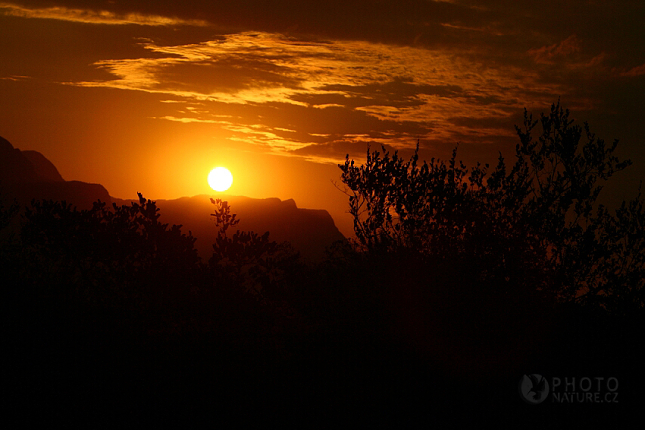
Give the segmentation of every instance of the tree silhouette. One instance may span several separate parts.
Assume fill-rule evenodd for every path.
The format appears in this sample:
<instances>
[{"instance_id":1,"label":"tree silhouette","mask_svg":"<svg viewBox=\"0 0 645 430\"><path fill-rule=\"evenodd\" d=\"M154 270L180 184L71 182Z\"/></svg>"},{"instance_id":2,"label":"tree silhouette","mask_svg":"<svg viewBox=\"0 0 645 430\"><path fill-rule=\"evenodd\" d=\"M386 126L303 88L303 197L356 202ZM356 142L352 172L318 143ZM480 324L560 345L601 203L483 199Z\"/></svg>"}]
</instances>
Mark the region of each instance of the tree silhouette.
<instances>
[{"instance_id":1,"label":"tree silhouette","mask_svg":"<svg viewBox=\"0 0 645 430\"><path fill-rule=\"evenodd\" d=\"M2 199L2 195L0 193L0 231L1 231L10 224L11 219L18 211L18 206L15 201L10 204L9 207L5 207L4 199Z\"/></svg>"},{"instance_id":2,"label":"tree silhouette","mask_svg":"<svg viewBox=\"0 0 645 430\"><path fill-rule=\"evenodd\" d=\"M197 269L199 257L194 247L195 238L181 232L181 226L160 223L158 209L155 202L146 199L139 193L139 202L133 202L129 205L107 207L106 202L96 201L91 209L80 211L65 202L47 201L33 201L31 206L26 208L24 216L25 221L21 231L21 240L25 253L50 280L58 280L61 288L56 294L61 294L65 291L92 301L134 300L140 303L171 302L188 293L177 286L188 283L188 279Z\"/></svg>"},{"instance_id":3,"label":"tree silhouette","mask_svg":"<svg viewBox=\"0 0 645 430\"><path fill-rule=\"evenodd\" d=\"M456 159L456 147L447 163L433 159L420 165L418 159L418 146L412 158L406 162L398 155L368 150L366 163L359 167L347 155L340 178L346 186L358 247L371 253L412 252L415 256L452 262L464 261L463 270L478 273L477 279L527 288L548 293L563 301L594 303L608 309L643 307L644 235L642 227L644 218L641 196L625 204L613 215L603 206L596 203L604 181L629 165L631 161L620 161L613 154L618 142L608 146L593 134L585 122L584 128L575 125L558 102L537 122L525 111L523 128L516 127L520 140L515 152L516 160L509 169L501 153L497 166L489 172L489 166L479 164L469 169ZM536 140L532 135L538 122L542 127Z\"/></svg>"},{"instance_id":4,"label":"tree silhouette","mask_svg":"<svg viewBox=\"0 0 645 430\"><path fill-rule=\"evenodd\" d=\"M219 226L218 235L213 246L213 255L208 262L213 272L227 277L229 281L242 285L249 290L262 295L261 291L271 290L285 275L287 270L293 267L299 256L288 243L278 243L269 239L269 231L261 235L257 233L237 230L233 235L229 236L227 232L230 227L236 226L239 222L235 214L231 214L231 209L227 201L210 199L215 206L213 215L217 228Z\"/></svg>"}]
</instances>

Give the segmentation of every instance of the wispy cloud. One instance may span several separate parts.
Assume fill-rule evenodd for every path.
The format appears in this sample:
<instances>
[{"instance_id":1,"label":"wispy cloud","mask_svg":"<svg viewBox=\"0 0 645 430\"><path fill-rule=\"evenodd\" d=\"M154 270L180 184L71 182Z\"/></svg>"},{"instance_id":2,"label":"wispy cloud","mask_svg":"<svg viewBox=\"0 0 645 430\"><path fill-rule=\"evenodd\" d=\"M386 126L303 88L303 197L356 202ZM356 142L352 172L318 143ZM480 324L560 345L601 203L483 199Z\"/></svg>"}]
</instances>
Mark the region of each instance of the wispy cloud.
<instances>
[{"instance_id":1,"label":"wispy cloud","mask_svg":"<svg viewBox=\"0 0 645 430\"><path fill-rule=\"evenodd\" d=\"M167 115L169 116L155 117L152 118L156 119L162 119L166 120L179 122L184 123L199 123L220 124L228 124L228 121L220 121L209 119L204 119L185 117L178 117Z\"/></svg>"},{"instance_id":2,"label":"wispy cloud","mask_svg":"<svg viewBox=\"0 0 645 430\"><path fill-rule=\"evenodd\" d=\"M186 123L208 123L217 125L230 140L251 143L272 152L303 156L314 161L327 162L331 159L329 142L375 142L401 148L415 144L418 138L430 142L489 144L513 136L514 116L526 106L546 106L559 96L575 97L563 80L545 80L542 71L520 65L481 62L474 51L445 50L354 41L305 40L274 33L247 32L228 34L202 43L162 45L148 39L139 45L150 54L141 58L109 59L96 62L93 66L108 73L109 79L67 82L74 86L111 88L160 94L168 113L155 118ZM579 50L580 39L573 36L560 43L534 50L531 55L539 62L546 63ZM200 105L199 109L185 107L196 103ZM590 61L598 63L604 60L601 56ZM338 152L337 162L345 155Z\"/></svg>"},{"instance_id":3,"label":"wispy cloud","mask_svg":"<svg viewBox=\"0 0 645 430\"><path fill-rule=\"evenodd\" d=\"M24 81L30 79L30 77L29 76L17 75L12 75L8 76L0 77L0 80L5 80L18 82L20 81Z\"/></svg>"},{"instance_id":4,"label":"wispy cloud","mask_svg":"<svg viewBox=\"0 0 645 430\"><path fill-rule=\"evenodd\" d=\"M54 6L55 7L35 8L31 8L9 3L0 3L0 14L5 15L25 18L48 19L82 23L91 24L114 25L166 26L205 26L209 24L205 21L201 20L189 20L157 15L150 15L138 13L127 13L121 14L105 10L80 9Z\"/></svg>"},{"instance_id":5,"label":"wispy cloud","mask_svg":"<svg viewBox=\"0 0 645 430\"><path fill-rule=\"evenodd\" d=\"M620 74L621 76L632 77L640 76L645 75L645 64L642 64L642 65L634 67L627 71Z\"/></svg>"},{"instance_id":6,"label":"wispy cloud","mask_svg":"<svg viewBox=\"0 0 645 430\"><path fill-rule=\"evenodd\" d=\"M532 49L528 51L529 55L538 63L547 64L553 64L556 60L561 60L581 51L581 40L575 35L573 35L562 41L548 46L544 46L536 49Z\"/></svg>"}]
</instances>

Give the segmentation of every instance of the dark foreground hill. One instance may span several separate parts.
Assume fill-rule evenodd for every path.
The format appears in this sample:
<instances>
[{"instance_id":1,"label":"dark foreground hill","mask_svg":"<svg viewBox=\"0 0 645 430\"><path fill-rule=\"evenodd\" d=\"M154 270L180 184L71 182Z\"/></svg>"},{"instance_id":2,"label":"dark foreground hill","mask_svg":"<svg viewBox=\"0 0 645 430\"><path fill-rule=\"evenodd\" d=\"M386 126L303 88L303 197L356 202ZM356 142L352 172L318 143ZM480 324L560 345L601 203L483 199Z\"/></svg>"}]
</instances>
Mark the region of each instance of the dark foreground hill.
<instances>
[{"instance_id":1,"label":"dark foreground hill","mask_svg":"<svg viewBox=\"0 0 645 430\"><path fill-rule=\"evenodd\" d=\"M0 192L3 203L8 207L14 199L21 207L30 204L32 199L48 199L67 202L81 209L89 209L95 201L100 200L109 204L126 205L139 200L127 200L111 197L103 185L74 181L65 181L56 168L45 156L35 151L22 151L12 146L7 140L0 137ZM228 202L240 221L237 228L244 231L253 231L260 234L270 231L270 239L279 242L288 241L305 258L317 260L323 256L325 248L343 237L336 227L332 218L327 211L298 208L294 200L282 200L276 198L256 199L240 196L218 196ZM182 225L184 233L190 231L197 238L196 247L201 257L207 260L212 253L212 244L217 234L217 229L211 215L214 209L209 196L202 195L171 200L157 200L162 223Z\"/></svg>"}]
</instances>

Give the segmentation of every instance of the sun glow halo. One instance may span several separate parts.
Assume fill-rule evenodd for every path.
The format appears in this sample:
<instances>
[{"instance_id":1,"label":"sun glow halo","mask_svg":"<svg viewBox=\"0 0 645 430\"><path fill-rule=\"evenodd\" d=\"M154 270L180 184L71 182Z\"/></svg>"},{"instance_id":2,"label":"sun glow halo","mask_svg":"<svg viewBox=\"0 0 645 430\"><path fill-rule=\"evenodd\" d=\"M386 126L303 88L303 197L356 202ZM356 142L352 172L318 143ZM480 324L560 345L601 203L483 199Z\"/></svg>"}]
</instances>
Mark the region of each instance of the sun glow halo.
<instances>
[{"instance_id":1,"label":"sun glow halo","mask_svg":"<svg viewBox=\"0 0 645 430\"><path fill-rule=\"evenodd\" d=\"M216 167L209 173L208 178L208 183L213 190L220 192L228 190L232 184L233 180L233 176L229 170L223 167Z\"/></svg>"}]
</instances>

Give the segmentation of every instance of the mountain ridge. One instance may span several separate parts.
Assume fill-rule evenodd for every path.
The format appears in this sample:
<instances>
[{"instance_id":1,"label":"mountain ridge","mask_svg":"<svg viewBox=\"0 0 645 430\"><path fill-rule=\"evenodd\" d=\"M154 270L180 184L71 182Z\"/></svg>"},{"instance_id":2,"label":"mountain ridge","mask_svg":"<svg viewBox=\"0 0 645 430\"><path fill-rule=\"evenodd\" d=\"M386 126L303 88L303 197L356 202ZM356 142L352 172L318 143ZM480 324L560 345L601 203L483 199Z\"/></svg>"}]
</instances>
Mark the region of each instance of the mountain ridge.
<instances>
[{"instance_id":1,"label":"mountain ridge","mask_svg":"<svg viewBox=\"0 0 645 430\"><path fill-rule=\"evenodd\" d=\"M185 233L191 232L197 240L195 246L202 259L208 260L212 254L212 247L218 230L211 215L215 209L210 198L226 200L240 221L236 229L263 234L268 231L270 239L279 242L288 241L306 259L317 260L323 257L327 246L338 240L345 239L336 226L329 212L323 209L298 208L294 199L282 200L276 197L261 199L223 194L203 195L173 199L152 199L160 210L160 221L172 225L180 225ZM103 185L63 179L55 165L42 154L32 150L22 151L0 136L0 199L6 208L15 202L22 208L31 204L32 199L64 201L80 209L90 209L96 200L119 206L139 200L112 197Z\"/></svg>"}]
</instances>

